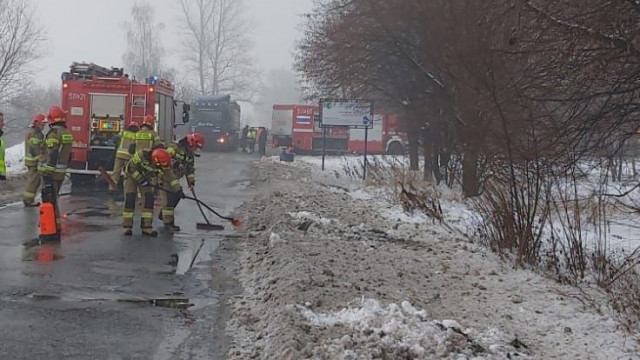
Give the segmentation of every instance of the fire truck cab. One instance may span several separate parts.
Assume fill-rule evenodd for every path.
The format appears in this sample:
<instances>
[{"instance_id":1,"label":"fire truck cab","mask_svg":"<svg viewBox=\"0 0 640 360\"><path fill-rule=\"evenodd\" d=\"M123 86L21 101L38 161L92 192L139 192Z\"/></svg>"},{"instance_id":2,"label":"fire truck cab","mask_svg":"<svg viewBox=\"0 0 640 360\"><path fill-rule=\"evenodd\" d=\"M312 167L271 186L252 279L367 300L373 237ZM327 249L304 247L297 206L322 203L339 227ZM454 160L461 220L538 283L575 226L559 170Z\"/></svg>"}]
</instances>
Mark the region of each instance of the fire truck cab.
<instances>
[{"instance_id":1,"label":"fire truck cab","mask_svg":"<svg viewBox=\"0 0 640 360\"><path fill-rule=\"evenodd\" d=\"M171 83L156 76L151 76L142 82L132 79L120 68L108 69L94 64L80 63L72 63L69 72L62 73L62 107L67 113L67 126L74 136L69 171L73 184L91 181L100 173L98 169L102 167L108 171L112 170L121 130L127 127L133 120L140 124L146 115L151 114L155 116L155 131L167 142L174 140L174 130L176 126L176 103L174 99L174 88ZM180 124L188 122L188 105L184 104Z\"/></svg>"}]
</instances>

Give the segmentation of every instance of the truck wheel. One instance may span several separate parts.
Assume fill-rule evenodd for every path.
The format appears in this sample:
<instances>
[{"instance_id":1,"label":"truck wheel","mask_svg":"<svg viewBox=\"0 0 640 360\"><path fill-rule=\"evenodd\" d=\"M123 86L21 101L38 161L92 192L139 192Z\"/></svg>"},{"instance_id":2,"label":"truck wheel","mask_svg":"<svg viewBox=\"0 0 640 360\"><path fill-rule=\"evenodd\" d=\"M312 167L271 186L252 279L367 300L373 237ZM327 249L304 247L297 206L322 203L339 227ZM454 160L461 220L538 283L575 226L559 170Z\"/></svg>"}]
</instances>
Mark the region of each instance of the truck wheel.
<instances>
[{"instance_id":1,"label":"truck wheel","mask_svg":"<svg viewBox=\"0 0 640 360\"><path fill-rule=\"evenodd\" d=\"M85 186L91 184L93 184L95 180L95 176L94 175L86 174L71 174L71 178L72 186Z\"/></svg>"},{"instance_id":2,"label":"truck wheel","mask_svg":"<svg viewBox=\"0 0 640 360\"><path fill-rule=\"evenodd\" d=\"M404 149L403 145L399 142L392 142L392 143L388 145L387 152L388 155L404 155Z\"/></svg>"}]
</instances>

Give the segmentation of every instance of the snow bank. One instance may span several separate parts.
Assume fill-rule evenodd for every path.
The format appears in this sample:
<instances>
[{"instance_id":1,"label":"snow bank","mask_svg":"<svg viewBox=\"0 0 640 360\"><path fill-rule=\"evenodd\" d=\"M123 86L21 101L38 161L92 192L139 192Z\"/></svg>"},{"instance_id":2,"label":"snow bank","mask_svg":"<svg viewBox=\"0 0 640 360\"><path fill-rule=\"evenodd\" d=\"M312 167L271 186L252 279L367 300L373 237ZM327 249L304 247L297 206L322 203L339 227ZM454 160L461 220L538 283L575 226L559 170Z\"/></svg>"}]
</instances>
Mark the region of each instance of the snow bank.
<instances>
[{"instance_id":1,"label":"snow bank","mask_svg":"<svg viewBox=\"0 0 640 360\"><path fill-rule=\"evenodd\" d=\"M375 299L363 299L359 306L324 314L315 312L305 307L296 307L313 326L347 326L352 332L337 339L328 340L323 346L322 353L329 358L352 359L364 359L377 358L382 354L392 354L393 358L423 359L428 358L505 359L517 356L521 359L529 359L526 355L518 352L499 338L500 332L495 328L481 334L469 329L464 330L456 320L431 320L425 310L418 310L406 300L399 305L392 303L385 306Z\"/></svg>"},{"instance_id":2,"label":"snow bank","mask_svg":"<svg viewBox=\"0 0 640 360\"><path fill-rule=\"evenodd\" d=\"M26 172L26 168L24 165L24 155L25 157L24 148L24 142L22 142L6 149L5 154L5 160L7 167L7 174L17 174L21 173Z\"/></svg>"}]
</instances>

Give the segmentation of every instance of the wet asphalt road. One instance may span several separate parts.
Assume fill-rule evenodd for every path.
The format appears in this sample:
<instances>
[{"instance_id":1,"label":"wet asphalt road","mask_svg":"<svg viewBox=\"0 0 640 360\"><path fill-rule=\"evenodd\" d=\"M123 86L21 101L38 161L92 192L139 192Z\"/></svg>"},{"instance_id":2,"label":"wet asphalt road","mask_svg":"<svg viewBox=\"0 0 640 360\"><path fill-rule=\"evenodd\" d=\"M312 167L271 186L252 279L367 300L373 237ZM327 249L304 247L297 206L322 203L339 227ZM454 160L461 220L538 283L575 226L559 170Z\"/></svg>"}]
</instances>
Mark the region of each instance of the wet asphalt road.
<instances>
[{"instance_id":1,"label":"wet asphalt road","mask_svg":"<svg viewBox=\"0 0 640 360\"><path fill-rule=\"evenodd\" d=\"M197 206L189 200L182 200L177 209L177 222L182 228L181 232L172 236L161 229L158 239L142 237L136 227L133 237L124 237L120 226L122 202L103 193L101 188L73 189L72 195L61 198L61 208L67 215L63 230L63 240L59 248L43 247L25 248L22 243L37 236L38 208L25 209L19 202L0 207L0 359L223 359L230 340L225 333L226 312L225 299L238 290L233 277L233 230L227 223L225 231L204 231L196 229L196 222L203 221ZM213 206L223 214L229 213L252 195L249 185L249 163L256 158L243 154L205 153L197 162L197 192L200 199ZM175 308L187 300L192 305L186 309ZM160 221L154 218L155 227L160 229ZM211 222L220 223L209 213ZM61 192L71 190L68 183ZM150 303L154 298L159 306Z\"/></svg>"}]
</instances>

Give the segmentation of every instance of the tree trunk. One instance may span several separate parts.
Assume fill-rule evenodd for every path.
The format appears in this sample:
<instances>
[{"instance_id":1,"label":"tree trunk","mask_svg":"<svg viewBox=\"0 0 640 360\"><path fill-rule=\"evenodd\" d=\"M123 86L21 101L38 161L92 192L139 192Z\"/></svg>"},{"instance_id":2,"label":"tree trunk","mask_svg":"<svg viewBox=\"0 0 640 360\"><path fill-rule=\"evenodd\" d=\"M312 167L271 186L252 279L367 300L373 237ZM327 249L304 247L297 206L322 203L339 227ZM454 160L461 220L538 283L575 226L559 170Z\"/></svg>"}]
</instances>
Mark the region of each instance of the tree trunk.
<instances>
[{"instance_id":1,"label":"tree trunk","mask_svg":"<svg viewBox=\"0 0 640 360\"><path fill-rule=\"evenodd\" d=\"M407 135L408 135L409 150L410 170L415 171L419 170L419 154L418 133L415 131L409 131Z\"/></svg>"},{"instance_id":2,"label":"tree trunk","mask_svg":"<svg viewBox=\"0 0 640 360\"><path fill-rule=\"evenodd\" d=\"M467 197L474 197L479 195L480 187L478 168L479 151L472 146L468 146L464 149L462 168L463 166L463 175L462 182L464 195Z\"/></svg>"}]
</instances>

